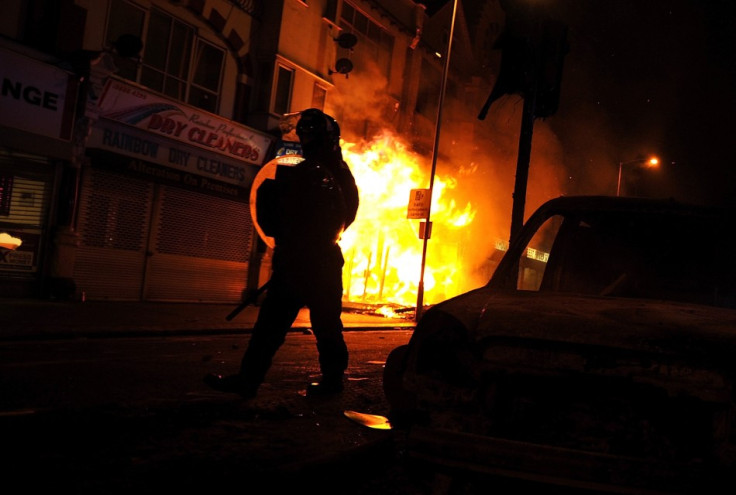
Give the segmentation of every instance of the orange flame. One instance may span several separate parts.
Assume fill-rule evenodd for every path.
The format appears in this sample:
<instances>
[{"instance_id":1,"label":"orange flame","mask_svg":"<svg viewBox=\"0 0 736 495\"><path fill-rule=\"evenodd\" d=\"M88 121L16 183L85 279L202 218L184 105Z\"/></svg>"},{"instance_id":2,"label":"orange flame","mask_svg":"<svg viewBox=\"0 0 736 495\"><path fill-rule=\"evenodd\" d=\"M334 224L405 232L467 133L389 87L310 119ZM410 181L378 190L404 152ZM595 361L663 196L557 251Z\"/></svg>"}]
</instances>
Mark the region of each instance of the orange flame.
<instances>
[{"instance_id":1,"label":"orange flame","mask_svg":"<svg viewBox=\"0 0 736 495\"><path fill-rule=\"evenodd\" d=\"M393 304L415 307L421 271L423 240L419 238L419 220L406 219L411 189L429 188L430 166L424 158L414 153L396 136L387 131L371 142L360 146L354 143L342 143L343 154L355 177L360 191L360 205L355 223L344 233L340 242L346 261L343 273L346 300L371 304ZM468 241L468 226L473 222L476 212L471 203L458 204L459 200L451 195L457 184L453 177L441 177L436 174L433 185L431 208L432 230L428 245L424 274L424 304L432 304L469 289L464 271L462 252Z\"/></svg>"}]
</instances>

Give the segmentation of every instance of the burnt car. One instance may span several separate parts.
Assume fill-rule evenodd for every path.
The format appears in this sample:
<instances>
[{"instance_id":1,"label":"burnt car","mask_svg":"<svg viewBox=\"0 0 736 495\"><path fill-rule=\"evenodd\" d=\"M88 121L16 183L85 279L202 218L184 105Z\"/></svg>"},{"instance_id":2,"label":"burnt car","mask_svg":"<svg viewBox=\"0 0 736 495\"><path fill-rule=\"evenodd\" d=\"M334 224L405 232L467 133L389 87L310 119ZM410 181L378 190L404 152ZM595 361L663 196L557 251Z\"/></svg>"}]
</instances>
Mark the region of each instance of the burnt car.
<instances>
[{"instance_id":1,"label":"burnt car","mask_svg":"<svg viewBox=\"0 0 736 495\"><path fill-rule=\"evenodd\" d=\"M613 493L721 493L735 486L736 435L734 382L736 378L736 262L730 238L736 227L735 211L679 203L671 200L588 196L553 198L534 212L509 246L486 285L430 307L420 318L408 344L391 351L384 370L384 391L391 408L390 419L394 427L406 433L406 452L411 459L461 472L480 473Z\"/></svg>"}]
</instances>

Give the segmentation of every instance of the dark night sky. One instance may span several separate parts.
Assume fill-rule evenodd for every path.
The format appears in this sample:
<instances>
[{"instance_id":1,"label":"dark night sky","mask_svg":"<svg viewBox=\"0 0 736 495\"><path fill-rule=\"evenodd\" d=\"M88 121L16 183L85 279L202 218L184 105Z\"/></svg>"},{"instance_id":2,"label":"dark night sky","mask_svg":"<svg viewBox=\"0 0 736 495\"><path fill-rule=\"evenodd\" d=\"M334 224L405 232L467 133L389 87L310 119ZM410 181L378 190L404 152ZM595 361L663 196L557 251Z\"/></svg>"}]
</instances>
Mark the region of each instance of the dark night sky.
<instances>
[{"instance_id":1,"label":"dark night sky","mask_svg":"<svg viewBox=\"0 0 736 495\"><path fill-rule=\"evenodd\" d=\"M736 24L734 3L723 0L544 0L554 4L553 10L567 24L570 50L565 60L559 111L548 121L562 141L566 163L571 170L572 192L597 193L611 184L614 192L619 161L630 161L654 152L662 158L662 167L657 173L630 171L629 180L636 178L638 191L646 195L670 197L704 203L736 203L736 158L734 114L736 107Z\"/></svg>"}]
</instances>

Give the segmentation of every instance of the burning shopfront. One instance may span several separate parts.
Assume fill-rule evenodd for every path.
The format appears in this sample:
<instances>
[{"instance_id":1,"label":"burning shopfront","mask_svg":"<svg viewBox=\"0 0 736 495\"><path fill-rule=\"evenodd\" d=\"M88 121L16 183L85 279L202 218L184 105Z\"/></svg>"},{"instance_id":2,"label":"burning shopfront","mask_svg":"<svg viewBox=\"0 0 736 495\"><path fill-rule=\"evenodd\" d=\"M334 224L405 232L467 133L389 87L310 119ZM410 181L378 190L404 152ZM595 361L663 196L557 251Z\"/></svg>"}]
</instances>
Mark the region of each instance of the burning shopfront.
<instances>
[{"instance_id":1,"label":"burning shopfront","mask_svg":"<svg viewBox=\"0 0 736 495\"><path fill-rule=\"evenodd\" d=\"M269 159L273 137L113 75L105 52L89 53L87 78L92 85L87 95L82 74L63 61L40 53L30 58L28 48L3 49L3 107L0 139L2 167L0 225L5 233L22 240L21 246L3 254L1 268L7 296L97 300L238 301L244 289L262 281L256 235L247 203L250 185L260 167ZM346 142L344 149L360 185L363 200L358 222L342 241L346 253L345 294L347 300L372 304L386 302L412 306L420 268L421 239L417 234L418 222L406 219L406 206L410 190L425 187L427 168L392 136L359 147ZM453 260L468 242L458 239L449 241L440 283L435 284L434 263L429 264L428 286L446 286L450 275L460 268ZM444 181L435 189L435 240L442 239L442 192ZM469 206L453 207L448 219L457 228L473 217Z\"/></svg>"},{"instance_id":2,"label":"burning shopfront","mask_svg":"<svg viewBox=\"0 0 736 495\"><path fill-rule=\"evenodd\" d=\"M513 181L512 153L517 138L500 132L497 125L475 126L477 107L472 96L486 91L450 92L431 200L430 240L423 264L422 218L407 214L411 192L426 189L430 181L430 155L441 61L435 56L443 38L432 29L418 38L423 22L444 26L449 19L426 18L422 7L411 3L345 1L325 19L325 2L265 2L260 6L279 12L280 25L259 25L259 18L230 3L170 2L113 0L74 6L82 36L67 51L91 57L69 80L78 85L82 75L92 85L90 94L79 100L77 116L69 115L67 137L54 147L26 138L26 156L44 150L49 191L38 252L38 279L69 280L65 293L80 299L237 302L244 290L259 287L268 277L268 252L260 242L248 207L251 185L261 167L278 153L273 145L280 116L316 105L337 118L344 132L343 152L360 188L361 205L355 222L343 237L345 301L372 305L415 306L421 276L426 304L432 304L486 282L507 236L508 199ZM164 61L176 61L188 52L162 51L162 25L186 34L191 52L191 81L166 72ZM142 57L122 57L118 44L121 33L134 35L145 42ZM546 197L558 190L548 173L541 169L539 185L530 184L530 192ZM254 31L291 33L298 23L300 36L282 35L268 43L249 44ZM350 48L340 45L338 31L352 34L359 42ZM35 245L28 235L12 256L16 260ZM347 57L355 66L349 75L331 70ZM201 73L213 84L206 98L202 97ZM453 88L475 88L470 82L459 79ZM1 135L0 146L20 141ZM131 26L122 21L141 18L141 25ZM512 114L497 118L506 127ZM317 50L303 40L325 45ZM12 195L22 192L16 179Z\"/></svg>"}]
</instances>

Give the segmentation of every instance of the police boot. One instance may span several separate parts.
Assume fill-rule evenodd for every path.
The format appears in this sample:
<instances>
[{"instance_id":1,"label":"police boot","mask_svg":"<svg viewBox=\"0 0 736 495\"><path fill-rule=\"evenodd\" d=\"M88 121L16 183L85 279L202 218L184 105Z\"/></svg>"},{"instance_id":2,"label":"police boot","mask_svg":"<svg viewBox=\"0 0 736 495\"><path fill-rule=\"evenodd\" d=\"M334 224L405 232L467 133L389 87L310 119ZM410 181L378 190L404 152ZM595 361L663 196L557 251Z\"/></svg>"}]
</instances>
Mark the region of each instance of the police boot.
<instances>
[{"instance_id":1,"label":"police boot","mask_svg":"<svg viewBox=\"0 0 736 495\"><path fill-rule=\"evenodd\" d=\"M342 375L334 377L324 377L318 382L310 383L307 388L307 397L323 397L337 394L343 391L344 387L344 379Z\"/></svg>"}]
</instances>

